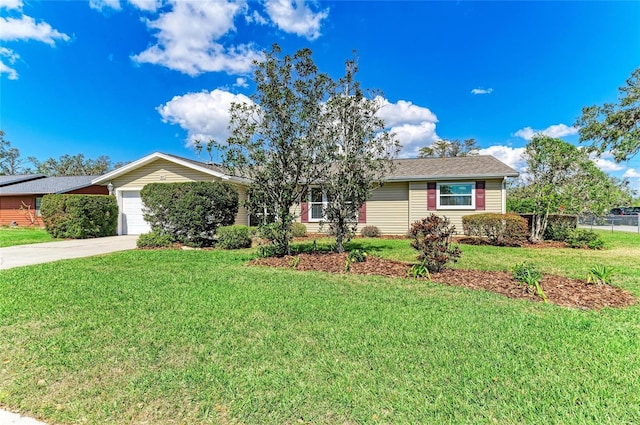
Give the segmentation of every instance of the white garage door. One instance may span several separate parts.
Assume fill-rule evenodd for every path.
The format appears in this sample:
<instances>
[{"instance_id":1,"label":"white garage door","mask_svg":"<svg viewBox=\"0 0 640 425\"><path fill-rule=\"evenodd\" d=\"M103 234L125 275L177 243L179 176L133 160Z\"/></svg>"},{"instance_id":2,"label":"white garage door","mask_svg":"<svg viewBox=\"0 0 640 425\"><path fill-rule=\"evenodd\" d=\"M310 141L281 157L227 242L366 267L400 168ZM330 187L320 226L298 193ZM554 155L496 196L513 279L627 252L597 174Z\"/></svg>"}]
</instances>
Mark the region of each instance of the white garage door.
<instances>
[{"instance_id":1,"label":"white garage door","mask_svg":"<svg viewBox=\"0 0 640 425\"><path fill-rule=\"evenodd\" d=\"M142 208L143 204L140 195L140 191L126 191L122 193L122 234L136 235L149 232L151 230L149 224L143 219Z\"/></svg>"}]
</instances>

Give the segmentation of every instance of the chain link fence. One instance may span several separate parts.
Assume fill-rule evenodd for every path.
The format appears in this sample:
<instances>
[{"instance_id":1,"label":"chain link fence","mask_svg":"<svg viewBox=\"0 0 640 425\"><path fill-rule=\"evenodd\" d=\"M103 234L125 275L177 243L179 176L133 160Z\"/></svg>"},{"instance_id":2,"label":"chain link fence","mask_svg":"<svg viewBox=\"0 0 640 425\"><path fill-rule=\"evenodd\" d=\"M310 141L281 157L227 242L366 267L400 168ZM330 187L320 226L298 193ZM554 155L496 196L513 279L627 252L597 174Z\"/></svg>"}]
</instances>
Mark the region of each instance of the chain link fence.
<instances>
[{"instance_id":1,"label":"chain link fence","mask_svg":"<svg viewBox=\"0 0 640 425\"><path fill-rule=\"evenodd\" d=\"M578 216L578 226L588 228L595 229L624 231L640 233L640 214L620 215L610 215L598 216L591 214Z\"/></svg>"}]
</instances>

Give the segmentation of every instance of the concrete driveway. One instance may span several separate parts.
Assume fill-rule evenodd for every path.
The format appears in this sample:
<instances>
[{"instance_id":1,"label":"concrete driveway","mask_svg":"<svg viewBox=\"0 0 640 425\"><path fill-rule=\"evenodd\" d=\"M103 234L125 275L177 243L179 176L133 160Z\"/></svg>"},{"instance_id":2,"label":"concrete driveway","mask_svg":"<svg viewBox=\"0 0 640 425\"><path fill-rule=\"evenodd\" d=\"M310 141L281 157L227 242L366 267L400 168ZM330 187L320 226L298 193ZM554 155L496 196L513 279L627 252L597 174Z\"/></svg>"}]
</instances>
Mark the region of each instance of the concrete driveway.
<instances>
[{"instance_id":1,"label":"concrete driveway","mask_svg":"<svg viewBox=\"0 0 640 425\"><path fill-rule=\"evenodd\" d=\"M118 236L78 240L73 240L16 246L14 247L0 248L0 270L29 265L51 262L66 259L86 257L120 251L134 249L136 246L137 235L127 235L125 236Z\"/></svg>"}]
</instances>

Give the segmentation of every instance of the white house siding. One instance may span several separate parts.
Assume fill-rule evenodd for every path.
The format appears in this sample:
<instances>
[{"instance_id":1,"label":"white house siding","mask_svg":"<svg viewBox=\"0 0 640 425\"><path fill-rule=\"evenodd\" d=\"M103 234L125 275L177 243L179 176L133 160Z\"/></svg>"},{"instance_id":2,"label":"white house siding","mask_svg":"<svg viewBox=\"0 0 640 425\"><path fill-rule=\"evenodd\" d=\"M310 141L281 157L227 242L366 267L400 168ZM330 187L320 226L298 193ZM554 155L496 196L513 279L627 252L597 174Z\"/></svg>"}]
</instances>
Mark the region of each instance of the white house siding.
<instances>
[{"instance_id":1,"label":"white house siding","mask_svg":"<svg viewBox=\"0 0 640 425\"><path fill-rule=\"evenodd\" d=\"M158 159L151 163L131 171L122 176L113 179L112 183L118 192L139 191L147 184L152 183L168 183L198 181L224 181L209 174L202 172L162 159ZM246 225L248 224L246 208L240 206L234 223ZM240 185L233 184L238 192L240 201L246 200L246 188ZM121 225L120 231L127 231Z\"/></svg>"},{"instance_id":2,"label":"white house siding","mask_svg":"<svg viewBox=\"0 0 640 425\"><path fill-rule=\"evenodd\" d=\"M502 179L497 179L493 180L485 180L485 211L471 210L441 210L431 211L427 209L427 182L411 182L409 192L411 212L410 217L410 224L425 217L432 213L449 218L451 224L455 225L457 233L463 233L462 221L462 217L466 215L482 213L504 213L502 198Z\"/></svg>"}]
</instances>

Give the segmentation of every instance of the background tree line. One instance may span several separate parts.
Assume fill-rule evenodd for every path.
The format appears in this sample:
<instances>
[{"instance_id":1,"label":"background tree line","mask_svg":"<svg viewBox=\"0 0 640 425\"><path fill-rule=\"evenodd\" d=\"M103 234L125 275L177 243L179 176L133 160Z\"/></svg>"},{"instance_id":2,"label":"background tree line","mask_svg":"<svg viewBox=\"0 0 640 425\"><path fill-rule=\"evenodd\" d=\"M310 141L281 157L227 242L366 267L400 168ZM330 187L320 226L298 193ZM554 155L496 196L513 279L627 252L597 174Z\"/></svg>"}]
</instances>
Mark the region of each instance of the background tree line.
<instances>
[{"instance_id":1,"label":"background tree line","mask_svg":"<svg viewBox=\"0 0 640 425\"><path fill-rule=\"evenodd\" d=\"M113 163L108 156L100 156L95 159L87 158L81 153L74 155L65 154L56 159L51 157L43 161L31 156L25 159L21 157L19 149L12 147L10 141L5 139L5 132L0 129L0 175L37 174L43 174L52 176L102 175L125 164L121 162ZM31 164L32 166L25 166L25 164Z\"/></svg>"}]
</instances>

